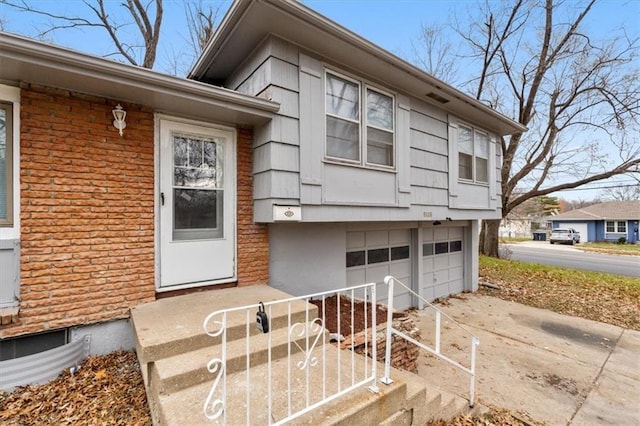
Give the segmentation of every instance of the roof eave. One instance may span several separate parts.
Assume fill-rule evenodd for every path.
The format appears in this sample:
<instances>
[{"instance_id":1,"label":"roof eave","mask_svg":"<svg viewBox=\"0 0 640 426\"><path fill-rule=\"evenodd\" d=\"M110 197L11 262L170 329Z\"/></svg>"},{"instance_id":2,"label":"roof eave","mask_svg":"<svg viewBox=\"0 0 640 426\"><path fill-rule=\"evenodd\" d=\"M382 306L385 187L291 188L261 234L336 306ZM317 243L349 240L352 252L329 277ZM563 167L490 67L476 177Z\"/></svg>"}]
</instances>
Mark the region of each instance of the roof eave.
<instances>
[{"instance_id":1,"label":"roof eave","mask_svg":"<svg viewBox=\"0 0 640 426\"><path fill-rule=\"evenodd\" d=\"M0 32L0 80L9 81L34 83L117 99L122 101L146 105L163 111L189 115L196 114L203 108L209 113L220 112L227 121L240 121L244 124L254 124L268 121L279 108L279 104L271 101L241 94L228 89L213 86L199 82L159 73L145 68L137 67L39 42L20 36Z\"/></svg>"},{"instance_id":2,"label":"roof eave","mask_svg":"<svg viewBox=\"0 0 640 426\"><path fill-rule=\"evenodd\" d=\"M436 88L447 96L463 103L496 121L495 131L502 136L526 131L527 127L507 117L484 104L400 58L296 1L286 0L237 0L232 5L215 34L205 48L202 54L189 74L187 78L203 79L208 69L215 60L219 52L224 48L232 34L235 27L240 24L252 7L258 7L263 4L295 17L291 24L302 21L314 28L333 36L392 66L402 73L406 74L432 87ZM439 106L446 110L447 106ZM277 34L277 28L272 32Z\"/></svg>"}]
</instances>

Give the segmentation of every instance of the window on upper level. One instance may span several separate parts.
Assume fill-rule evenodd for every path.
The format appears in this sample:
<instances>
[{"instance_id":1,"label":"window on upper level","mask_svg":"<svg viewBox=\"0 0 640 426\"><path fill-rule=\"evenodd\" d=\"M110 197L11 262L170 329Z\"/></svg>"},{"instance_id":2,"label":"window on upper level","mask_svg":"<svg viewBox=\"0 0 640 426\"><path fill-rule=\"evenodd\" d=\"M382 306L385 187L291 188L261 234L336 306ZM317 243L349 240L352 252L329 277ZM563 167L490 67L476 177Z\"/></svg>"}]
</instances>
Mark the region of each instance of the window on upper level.
<instances>
[{"instance_id":1,"label":"window on upper level","mask_svg":"<svg viewBox=\"0 0 640 426\"><path fill-rule=\"evenodd\" d=\"M609 233L626 233L626 222L624 221L606 221L606 232Z\"/></svg>"},{"instance_id":2,"label":"window on upper level","mask_svg":"<svg viewBox=\"0 0 640 426\"><path fill-rule=\"evenodd\" d=\"M488 183L489 173L489 145L490 141L488 135L470 127L461 124L458 129L458 163L459 179L466 180L478 183Z\"/></svg>"},{"instance_id":3,"label":"window on upper level","mask_svg":"<svg viewBox=\"0 0 640 426\"><path fill-rule=\"evenodd\" d=\"M11 226L13 223L13 185L12 181L13 151L13 103L0 102L0 226Z\"/></svg>"},{"instance_id":4,"label":"window on upper level","mask_svg":"<svg viewBox=\"0 0 640 426\"><path fill-rule=\"evenodd\" d=\"M394 167L394 142L395 136L394 97L358 81L332 73L326 71L325 86L326 137L326 156L331 159L367 166Z\"/></svg>"}]
</instances>

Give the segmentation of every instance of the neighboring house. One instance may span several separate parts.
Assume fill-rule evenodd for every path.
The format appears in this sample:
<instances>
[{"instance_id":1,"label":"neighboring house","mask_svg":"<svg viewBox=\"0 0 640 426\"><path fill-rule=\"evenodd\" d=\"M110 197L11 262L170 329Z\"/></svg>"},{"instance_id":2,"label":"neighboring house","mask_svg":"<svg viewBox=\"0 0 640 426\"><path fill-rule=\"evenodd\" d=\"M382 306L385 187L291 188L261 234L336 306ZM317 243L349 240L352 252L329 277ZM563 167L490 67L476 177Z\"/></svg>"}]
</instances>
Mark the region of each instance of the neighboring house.
<instances>
[{"instance_id":1,"label":"neighboring house","mask_svg":"<svg viewBox=\"0 0 640 426\"><path fill-rule=\"evenodd\" d=\"M596 204L583 208L574 210L557 215L552 218L554 228L573 228L580 232L581 242L608 241L616 242L623 236L630 244L639 242L638 229L640 218L640 200L638 201L614 201Z\"/></svg>"},{"instance_id":2,"label":"neighboring house","mask_svg":"<svg viewBox=\"0 0 640 426\"><path fill-rule=\"evenodd\" d=\"M0 352L3 359L54 346L81 332L92 332L93 353L105 352L127 340L129 309L135 305L189 291L256 284L271 285L296 295L380 280L391 273L428 299L477 288L479 220L500 218L500 136L526 130L522 126L296 2L236 0L187 80L6 34L0 34L0 118L6 119L0 142L0 163L6 170L0 194ZM120 136L112 112L120 104L126 112L126 127ZM395 297L404 306L418 303L402 292Z\"/></svg>"},{"instance_id":3,"label":"neighboring house","mask_svg":"<svg viewBox=\"0 0 640 426\"><path fill-rule=\"evenodd\" d=\"M502 219L500 224L499 231L499 236L503 238L531 237L532 233L532 223L531 218L527 217L511 217L507 216L506 218Z\"/></svg>"}]
</instances>

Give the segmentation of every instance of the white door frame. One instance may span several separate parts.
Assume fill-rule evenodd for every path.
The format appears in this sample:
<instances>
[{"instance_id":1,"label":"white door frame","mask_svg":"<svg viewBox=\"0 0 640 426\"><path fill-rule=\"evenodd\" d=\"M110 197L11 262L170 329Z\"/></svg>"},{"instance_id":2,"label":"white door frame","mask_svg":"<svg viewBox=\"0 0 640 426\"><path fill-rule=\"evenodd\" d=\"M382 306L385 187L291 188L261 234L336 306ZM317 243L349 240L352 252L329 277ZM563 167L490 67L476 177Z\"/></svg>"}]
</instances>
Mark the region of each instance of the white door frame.
<instances>
[{"instance_id":1,"label":"white door frame","mask_svg":"<svg viewBox=\"0 0 640 426\"><path fill-rule=\"evenodd\" d=\"M213 123L194 120L157 113L154 117L154 212L155 270L155 284L156 292L162 292L233 282L237 281L237 132L235 128ZM233 150L232 163L226 170L226 178L232 179L233 184L230 190L233 196L231 212L228 218L231 223L231 230L234 239L233 250L234 268L232 277L204 282L190 283L161 287L161 263L162 259L161 246L161 190L160 186L161 174L160 154L161 150L161 122L169 122L181 125L191 125L209 129L213 131L221 131L230 133L230 146Z\"/></svg>"}]
</instances>

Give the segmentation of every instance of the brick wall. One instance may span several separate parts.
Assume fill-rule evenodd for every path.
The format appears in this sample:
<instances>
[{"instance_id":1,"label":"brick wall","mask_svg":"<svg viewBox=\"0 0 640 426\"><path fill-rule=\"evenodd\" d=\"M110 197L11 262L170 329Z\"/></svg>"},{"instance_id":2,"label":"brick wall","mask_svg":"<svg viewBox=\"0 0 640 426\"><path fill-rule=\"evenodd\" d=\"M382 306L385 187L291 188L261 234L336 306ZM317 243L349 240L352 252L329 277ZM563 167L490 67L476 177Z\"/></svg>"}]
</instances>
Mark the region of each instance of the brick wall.
<instances>
[{"instance_id":1,"label":"brick wall","mask_svg":"<svg viewBox=\"0 0 640 426\"><path fill-rule=\"evenodd\" d=\"M122 138L113 126L112 109L118 102L88 95L23 83L21 97L21 292L20 311L16 322L0 327L1 338L126 317L131 306L155 300L154 237L154 120L152 109L121 103L127 112L127 127ZM267 226L253 223L252 160L252 131L239 128L237 150L237 225L238 285L266 284L268 280L268 262L269 250Z\"/></svg>"},{"instance_id":2,"label":"brick wall","mask_svg":"<svg viewBox=\"0 0 640 426\"><path fill-rule=\"evenodd\" d=\"M21 295L19 323L0 329L0 338L110 319L127 317L130 306L155 299L154 268L154 125L152 110L135 105L123 104L127 112L127 127L123 138L112 125L112 110L117 102L101 98L33 85L23 84L21 96Z\"/></svg>"},{"instance_id":3,"label":"brick wall","mask_svg":"<svg viewBox=\"0 0 640 426\"><path fill-rule=\"evenodd\" d=\"M269 272L269 253L268 230L267 225L253 223L253 179L252 160L253 156L251 131L246 129L238 129L237 160L237 207L238 282L238 286L261 284L267 284Z\"/></svg>"},{"instance_id":4,"label":"brick wall","mask_svg":"<svg viewBox=\"0 0 640 426\"><path fill-rule=\"evenodd\" d=\"M416 374L418 367L418 360L420 353L419 347L399 336L393 334L391 346L391 366L395 368L402 369ZM371 329L368 329L366 333L363 331L355 334L353 344L349 335L345 341L340 343L340 348L352 348L357 354L366 354L372 358L371 343ZM416 340L420 341L420 331L415 325L413 320L407 317L393 319L393 327L401 331ZM386 324L378 326L376 336L377 337L376 344L377 360L384 363L386 352Z\"/></svg>"}]
</instances>

